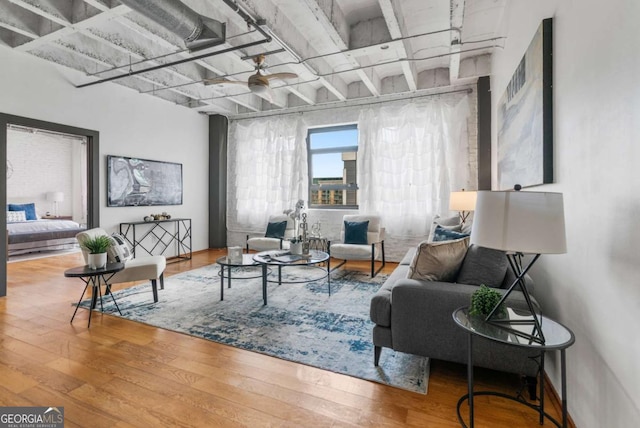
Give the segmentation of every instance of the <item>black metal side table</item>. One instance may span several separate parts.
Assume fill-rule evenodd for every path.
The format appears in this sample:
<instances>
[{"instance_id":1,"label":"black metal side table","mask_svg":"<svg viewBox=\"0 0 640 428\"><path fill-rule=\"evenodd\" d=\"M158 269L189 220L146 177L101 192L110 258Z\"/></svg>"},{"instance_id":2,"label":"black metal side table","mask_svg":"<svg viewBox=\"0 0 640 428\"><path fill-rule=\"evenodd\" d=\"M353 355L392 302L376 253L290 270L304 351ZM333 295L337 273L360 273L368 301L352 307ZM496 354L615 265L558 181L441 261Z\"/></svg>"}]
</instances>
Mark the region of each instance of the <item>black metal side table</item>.
<instances>
[{"instance_id":1,"label":"black metal side table","mask_svg":"<svg viewBox=\"0 0 640 428\"><path fill-rule=\"evenodd\" d=\"M523 316L511 308L507 308L507 317L514 322L502 324L513 330L509 331L500 326L486 321L483 316L470 315L468 306L456 309L453 313L453 318L456 324L468 333L468 393L461 397L457 405L457 416L462 427L474 428L474 396L487 395L497 396L517 402L535 410L539 413L540 425L544 423L545 417L558 427L567 428L566 358L565 351L576 341L573 332L563 325L544 316L540 316L541 326L545 340L544 345L524 336L533 334L532 325L522 323ZM522 400L517 397L493 391L474 391L473 362L473 339L476 335L490 340L515 346L538 350L540 354L540 370L539 374L540 396L540 405L535 405ZM560 423L544 411L544 360L546 351L552 351L558 349L561 353L562 423ZM460 413L460 408L463 401L468 401L469 407L469 426L466 425ZM523 335L517 334L511 331L521 331Z\"/></svg>"},{"instance_id":2,"label":"black metal side table","mask_svg":"<svg viewBox=\"0 0 640 428\"><path fill-rule=\"evenodd\" d=\"M92 287L92 293L91 304L89 310L89 318L87 327L90 327L91 315L97 304L98 297L100 297L101 310L103 310L101 287L102 282L107 288L104 293L109 292L118 311L122 315L113 294L108 291L109 286L108 281L118 272L122 271L125 266L123 263L107 263L104 268L92 269L87 265L66 270L63 275L66 277L75 277L79 278L85 283L85 287L77 304L70 323L72 323L84 295L90 284Z\"/></svg>"}]
</instances>

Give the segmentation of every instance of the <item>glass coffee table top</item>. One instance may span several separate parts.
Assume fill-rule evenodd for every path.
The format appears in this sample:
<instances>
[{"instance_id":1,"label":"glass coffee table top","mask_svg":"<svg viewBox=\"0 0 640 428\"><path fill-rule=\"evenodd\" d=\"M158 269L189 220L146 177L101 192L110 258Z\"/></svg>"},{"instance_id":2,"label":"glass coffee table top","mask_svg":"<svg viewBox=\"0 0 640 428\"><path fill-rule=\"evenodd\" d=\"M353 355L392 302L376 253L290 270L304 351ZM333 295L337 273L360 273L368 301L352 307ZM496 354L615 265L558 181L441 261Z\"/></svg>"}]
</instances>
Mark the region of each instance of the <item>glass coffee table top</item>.
<instances>
[{"instance_id":1,"label":"glass coffee table top","mask_svg":"<svg viewBox=\"0 0 640 428\"><path fill-rule=\"evenodd\" d=\"M219 257L216 261L216 263L222 266L240 267L247 266L252 266L260 264L256 261L255 261L252 254L242 254L242 261L232 261L226 256Z\"/></svg>"},{"instance_id":2,"label":"glass coffee table top","mask_svg":"<svg viewBox=\"0 0 640 428\"><path fill-rule=\"evenodd\" d=\"M327 261L329 257L328 253L317 250L310 250L308 255L292 255L288 250L271 250L269 251L264 251L253 255L253 260L259 263L263 264L288 266L289 265L315 265Z\"/></svg>"}]
</instances>

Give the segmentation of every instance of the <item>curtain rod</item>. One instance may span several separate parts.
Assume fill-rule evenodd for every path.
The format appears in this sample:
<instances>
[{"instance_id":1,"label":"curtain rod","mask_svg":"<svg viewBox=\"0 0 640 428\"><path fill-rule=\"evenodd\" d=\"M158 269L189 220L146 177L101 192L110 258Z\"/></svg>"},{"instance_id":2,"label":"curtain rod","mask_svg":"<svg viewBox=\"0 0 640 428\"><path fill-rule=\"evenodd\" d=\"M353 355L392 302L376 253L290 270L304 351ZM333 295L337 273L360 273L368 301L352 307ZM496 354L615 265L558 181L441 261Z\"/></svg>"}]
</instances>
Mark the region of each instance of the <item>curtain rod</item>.
<instances>
[{"instance_id":1,"label":"curtain rod","mask_svg":"<svg viewBox=\"0 0 640 428\"><path fill-rule=\"evenodd\" d=\"M443 95L466 92L468 94L473 92L473 88L468 88L464 89L458 89L435 93L417 95L410 97L397 98L370 102L364 102L349 104L349 101L342 101L330 103L330 105L314 106L303 106L294 108L284 112L277 111L272 113L267 112L263 113L248 113L248 116L240 117L236 118L232 117L228 120L237 121L267 117L297 114L302 114L306 112L311 112L339 108L346 108L391 103L398 101L405 101L434 96Z\"/></svg>"},{"instance_id":2,"label":"curtain rod","mask_svg":"<svg viewBox=\"0 0 640 428\"><path fill-rule=\"evenodd\" d=\"M9 123L6 128L15 131L33 134L47 134L58 137L62 136L69 139L74 139L81 140L84 144L86 141L86 137L80 135L70 134L38 128L35 128Z\"/></svg>"}]
</instances>

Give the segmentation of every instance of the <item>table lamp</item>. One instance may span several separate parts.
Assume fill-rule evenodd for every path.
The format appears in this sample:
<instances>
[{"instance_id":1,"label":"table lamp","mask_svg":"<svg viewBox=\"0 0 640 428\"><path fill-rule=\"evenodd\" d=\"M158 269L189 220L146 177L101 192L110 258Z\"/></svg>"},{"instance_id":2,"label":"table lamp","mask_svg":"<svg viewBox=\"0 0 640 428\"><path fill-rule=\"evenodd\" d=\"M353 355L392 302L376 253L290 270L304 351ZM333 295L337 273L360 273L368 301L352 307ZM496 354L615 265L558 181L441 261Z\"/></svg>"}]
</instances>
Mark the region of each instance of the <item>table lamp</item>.
<instances>
[{"instance_id":1,"label":"table lamp","mask_svg":"<svg viewBox=\"0 0 640 428\"><path fill-rule=\"evenodd\" d=\"M476 191L464 191L464 188L462 191L452 192L450 194L450 200L449 209L452 211L459 211L461 223L463 226L466 221L471 211L475 210L476 203L477 193Z\"/></svg>"},{"instance_id":2,"label":"table lamp","mask_svg":"<svg viewBox=\"0 0 640 428\"><path fill-rule=\"evenodd\" d=\"M502 322L495 317L497 310L516 287L520 287L532 316L532 320L522 320L519 324L534 324L534 329L530 335L517 330L505 327L513 333L544 344L544 338L538 317L525 284L524 276L542 254L557 254L566 253L566 241L562 193L515 191L480 191L478 194L470 243L480 246L505 251L507 255L509 264L515 275L516 279L490 314L486 317L486 321L499 324ZM522 260L525 254L533 255L533 259L523 269ZM501 323L513 323L513 321L505 320Z\"/></svg>"},{"instance_id":3,"label":"table lamp","mask_svg":"<svg viewBox=\"0 0 640 428\"><path fill-rule=\"evenodd\" d=\"M59 217L58 212L58 203L64 201L64 193L62 192L48 192L46 196L48 200L53 202L54 204L54 215L55 217Z\"/></svg>"}]
</instances>

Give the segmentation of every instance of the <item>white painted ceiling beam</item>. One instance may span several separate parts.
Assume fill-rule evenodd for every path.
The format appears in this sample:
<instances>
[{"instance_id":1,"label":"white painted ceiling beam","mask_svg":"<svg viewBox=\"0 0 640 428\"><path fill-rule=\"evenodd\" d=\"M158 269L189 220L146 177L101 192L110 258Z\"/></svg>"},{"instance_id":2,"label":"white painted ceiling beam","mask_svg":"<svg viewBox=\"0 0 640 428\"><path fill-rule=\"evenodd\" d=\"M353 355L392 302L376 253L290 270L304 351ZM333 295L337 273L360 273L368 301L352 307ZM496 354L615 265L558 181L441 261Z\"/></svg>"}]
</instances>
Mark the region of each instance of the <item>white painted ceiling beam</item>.
<instances>
[{"instance_id":1,"label":"white painted ceiling beam","mask_svg":"<svg viewBox=\"0 0 640 428\"><path fill-rule=\"evenodd\" d=\"M23 35L32 39L39 37L38 31L39 25L37 14L35 15L17 6L8 3L0 2L0 26L8 29L12 31Z\"/></svg>"},{"instance_id":2,"label":"white painted ceiling beam","mask_svg":"<svg viewBox=\"0 0 640 428\"><path fill-rule=\"evenodd\" d=\"M392 39L401 39L406 32L406 28L400 6L400 2L392 0L377 0L380 6L390 34ZM417 91L417 74L415 66L411 61L401 61L401 67L410 91ZM412 59L412 50L410 40L403 40L398 48L399 54L405 58Z\"/></svg>"},{"instance_id":3,"label":"white painted ceiling beam","mask_svg":"<svg viewBox=\"0 0 640 428\"><path fill-rule=\"evenodd\" d=\"M30 0L7 0L14 4L52 21L64 26L67 26L71 24L71 10L64 10L63 5L64 5L61 1L51 0L42 0L38 1Z\"/></svg>"},{"instance_id":4,"label":"white painted ceiling beam","mask_svg":"<svg viewBox=\"0 0 640 428\"><path fill-rule=\"evenodd\" d=\"M299 0L306 5L309 11L315 19L320 25L324 33L328 35L334 46L336 51L345 51L349 49L349 26L346 21L336 0ZM365 70L356 70L355 72L374 96L378 96L381 94L380 79L376 76L374 68L369 68ZM338 53L335 58L342 59L348 62L354 69L366 64L360 64L356 58Z\"/></svg>"},{"instance_id":5,"label":"white painted ceiling beam","mask_svg":"<svg viewBox=\"0 0 640 428\"><path fill-rule=\"evenodd\" d=\"M318 47L308 42L305 36L301 31L306 31L307 29L301 27L299 23L293 23L283 12L289 5L283 4L278 8L274 8L269 2L262 0L238 0L243 6L252 16L261 18L265 20L270 32L274 34L276 38L286 45L286 49L290 50L297 58L304 59L319 55ZM331 76L327 78L321 77L319 81L325 88L341 100L346 100L348 91L347 84L339 77ZM319 74L318 70L309 64L305 64L304 67L316 76ZM292 3L298 4L297 0ZM327 65L326 69L331 69Z\"/></svg>"}]
</instances>

